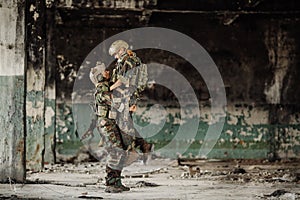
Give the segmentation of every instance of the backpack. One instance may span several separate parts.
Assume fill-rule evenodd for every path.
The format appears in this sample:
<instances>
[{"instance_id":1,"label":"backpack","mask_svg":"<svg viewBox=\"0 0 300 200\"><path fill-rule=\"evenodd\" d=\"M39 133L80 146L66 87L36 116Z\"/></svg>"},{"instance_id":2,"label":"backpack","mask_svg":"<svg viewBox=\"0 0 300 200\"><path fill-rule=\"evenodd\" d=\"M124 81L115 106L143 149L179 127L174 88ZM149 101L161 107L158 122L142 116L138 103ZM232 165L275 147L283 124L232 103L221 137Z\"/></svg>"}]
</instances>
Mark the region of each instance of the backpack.
<instances>
[{"instance_id":1,"label":"backpack","mask_svg":"<svg viewBox=\"0 0 300 200\"><path fill-rule=\"evenodd\" d=\"M140 65L136 67L136 86L138 93L142 92L145 89L147 85L148 80L148 76L147 65L142 63Z\"/></svg>"}]
</instances>

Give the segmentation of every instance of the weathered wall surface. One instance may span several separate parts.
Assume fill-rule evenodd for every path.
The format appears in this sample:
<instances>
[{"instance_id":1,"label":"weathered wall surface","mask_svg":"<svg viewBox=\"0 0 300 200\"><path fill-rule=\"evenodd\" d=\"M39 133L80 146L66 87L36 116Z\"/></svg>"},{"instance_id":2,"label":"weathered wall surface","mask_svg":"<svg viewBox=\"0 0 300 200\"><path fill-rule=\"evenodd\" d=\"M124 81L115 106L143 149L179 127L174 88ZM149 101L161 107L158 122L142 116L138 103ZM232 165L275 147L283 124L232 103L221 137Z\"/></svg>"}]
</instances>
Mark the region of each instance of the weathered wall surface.
<instances>
[{"instance_id":1,"label":"weathered wall surface","mask_svg":"<svg viewBox=\"0 0 300 200\"><path fill-rule=\"evenodd\" d=\"M83 60L92 49L106 38L122 31L137 27L154 26L169 28L179 31L191 37L204 47L216 63L221 74L226 87L228 106L225 126L212 157L218 157L253 158L257 157L272 158L299 157L299 108L298 103L300 99L299 66L299 31L300 5L299 1L292 1L286 2L282 0L270 1L224 1L218 0L201 2L192 0L184 1L122 1L118 0L110 1L84 1L66 0L58 3L56 13L56 24L54 46L57 57L56 96L58 101L57 112L62 114L57 115L57 141L61 143L78 141L74 127L70 102L74 81L77 76L77 72ZM171 55L167 52L154 50L150 51L138 51L138 55L147 63L155 61L175 68L189 80L196 93L201 105L209 105L210 96L202 77L183 59L175 55ZM145 100L151 104L159 102L168 105L177 106L176 102L170 103L170 99L176 100L169 90L157 85L154 89L147 91ZM200 147L201 141L200 133L206 130L209 123L209 112L204 109L199 128L199 145L193 145L194 150ZM164 144L168 141L165 135L157 135L156 142ZM176 135L176 124L169 124L170 129L168 133ZM179 114L176 109L171 111L169 117L173 118Z\"/></svg>"},{"instance_id":2,"label":"weathered wall surface","mask_svg":"<svg viewBox=\"0 0 300 200\"><path fill-rule=\"evenodd\" d=\"M36 0L27 1L26 9L27 19L26 23L27 25L27 36L26 40L27 44L27 66L26 105L26 131L27 135L26 142L26 164L28 169L37 171L42 169L43 165L44 143L45 112L45 77L46 79L45 70L45 28L44 30L45 22L45 1Z\"/></svg>"},{"instance_id":3,"label":"weathered wall surface","mask_svg":"<svg viewBox=\"0 0 300 200\"><path fill-rule=\"evenodd\" d=\"M1 93L0 102L1 105L0 110L1 115L0 120L0 182L7 182L12 180L20 182L25 181L25 122L24 118L25 112L24 98L25 78L24 74L25 68L25 48L24 44L25 38L25 12L24 14L25 6L24 1L18 0L6 1L1 0L0 3L0 82L0 89Z\"/></svg>"},{"instance_id":4,"label":"weathered wall surface","mask_svg":"<svg viewBox=\"0 0 300 200\"><path fill-rule=\"evenodd\" d=\"M27 48L27 67L26 71L27 75L26 94L26 121L27 127L26 131L27 135L26 142L26 157L27 169L37 171L43 168L44 163L55 163L55 155L54 151L55 145L55 103L56 95L55 80L56 62L54 58L54 48L52 46L55 9L44 0L33 0L26 2L26 9L27 19L26 23L27 27L27 36L26 40Z\"/></svg>"},{"instance_id":5,"label":"weathered wall surface","mask_svg":"<svg viewBox=\"0 0 300 200\"><path fill-rule=\"evenodd\" d=\"M25 161L29 170L39 170L43 168L43 164L55 162L55 149L60 152L72 153L72 146L77 149L80 144L72 113L71 102L72 89L79 68L86 55L98 44L112 35L131 28L150 26L157 26L177 30L191 37L204 47L216 63L225 83L228 104L226 112L226 121L221 135L214 149L208 156L215 158L268 158L272 159L300 157L300 107L298 103L300 99L299 36L300 1L283 2L283 0L267 1L205 1L201 3L192 0L184 1L135 0L127 1L118 0L86 1L67 0L58 2L39 0L24 1L0 1L0 50L1 54L0 71L0 87L3 94L0 101L4 105L1 109L0 153L0 181L5 181L9 178L21 181L25 179ZM208 126L214 124L210 111L210 95L203 79L190 64L178 56L158 50L137 50L138 54L145 63L155 62L171 66L187 78L194 89L199 100L201 116L197 135L191 140L178 140L174 151L179 150L184 143L191 145L186 155L197 156L199 149L203 143ZM159 133L147 139L156 143L158 147L162 147L173 139L179 126L189 126L180 121L179 105L171 91L156 84L154 88L147 90L136 119L142 125L149 123L147 116L147 106L159 103L165 106L167 111L166 124ZM89 124L90 109L84 108L82 113ZM27 48L26 57L24 52L25 44ZM92 95L92 91L87 91L87 95ZM25 23L27 29L25 42Z\"/></svg>"}]
</instances>

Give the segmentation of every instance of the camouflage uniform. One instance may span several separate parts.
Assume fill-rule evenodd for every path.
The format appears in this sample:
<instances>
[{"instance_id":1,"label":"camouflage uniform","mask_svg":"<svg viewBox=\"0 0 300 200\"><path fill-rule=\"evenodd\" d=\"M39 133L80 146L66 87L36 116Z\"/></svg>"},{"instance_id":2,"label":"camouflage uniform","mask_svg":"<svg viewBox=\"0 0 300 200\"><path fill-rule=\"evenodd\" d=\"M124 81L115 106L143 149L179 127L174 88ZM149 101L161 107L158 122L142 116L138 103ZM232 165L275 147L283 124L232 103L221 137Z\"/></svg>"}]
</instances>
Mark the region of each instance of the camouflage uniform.
<instances>
[{"instance_id":1,"label":"camouflage uniform","mask_svg":"<svg viewBox=\"0 0 300 200\"><path fill-rule=\"evenodd\" d=\"M105 78L98 74L97 77L98 83L96 84L95 101L97 120L97 127L104 140L105 147L108 155L107 159L106 174L106 192L118 192L127 191L130 189L121 184L121 172L123 168L126 163L127 156L127 152L125 150L121 135L119 130L114 119L111 119L110 112L112 102L111 99L111 93L109 90L109 82Z\"/></svg>"},{"instance_id":2,"label":"camouflage uniform","mask_svg":"<svg viewBox=\"0 0 300 200\"><path fill-rule=\"evenodd\" d=\"M121 86L113 92L113 101L115 105L123 104L123 109L118 111L117 122L122 134L123 141L127 149L135 149L139 148L143 153L147 153L151 150L152 146L145 141L136 130L134 127L131 115L133 114L129 111L129 107L136 104L140 94L144 90L147 79L147 72L146 65L142 64L140 59L136 55L135 53L130 50L127 50L116 63L116 66L112 73L111 82L114 83L118 80L122 82Z\"/></svg>"},{"instance_id":3,"label":"camouflage uniform","mask_svg":"<svg viewBox=\"0 0 300 200\"><path fill-rule=\"evenodd\" d=\"M110 168L117 169L123 169L124 157L125 157L124 152L124 147L122 143L122 139L120 135L119 129L117 128L115 120L109 118L109 114L111 102L111 99L109 89L109 85L108 81L102 81L97 84L95 96L96 108L97 109L96 113L98 117L97 122L97 127L101 132L105 139L104 143L105 143L109 156L107 160L107 164Z\"/></svg>"}]
</instances>

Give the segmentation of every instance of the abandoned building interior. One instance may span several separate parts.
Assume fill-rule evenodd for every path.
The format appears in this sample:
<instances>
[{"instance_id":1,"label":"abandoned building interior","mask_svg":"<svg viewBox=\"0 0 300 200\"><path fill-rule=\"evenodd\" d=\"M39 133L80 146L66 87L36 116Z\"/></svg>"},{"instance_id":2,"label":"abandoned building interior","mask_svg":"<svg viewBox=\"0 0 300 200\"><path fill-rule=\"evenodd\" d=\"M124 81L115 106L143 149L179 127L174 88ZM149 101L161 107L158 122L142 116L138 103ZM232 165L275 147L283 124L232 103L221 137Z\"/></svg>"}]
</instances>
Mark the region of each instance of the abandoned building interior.
<instances>
[{"instance_id":1,"label":"abandoned building interior","mask_svg":"<svg viewBox=\"0 0 300 200\"><path fill-rule=\"evenodd\" d=\"M74 199L78 198L103 199L300 199L300 36L300 1L292 0L81 0L0 0L0 114L0 199ZM108 49L113 39L126 39L130 47L148 67L148 81L147 86L138 102L137 112L133 116L133 120L143 137L155 146L146 165L139 159L123 171L124 183L131 187L131 191L113 195L104 193L105 160L107 156L99 146L99 135L96 130L86 141L81 139L91 122L93 115L94 86L88 77L90 69L99 61L105 61L108 69L112 69L116 61L108 55ZM194 63L199 63L204 68L199 69Z\"/></svg>"}]
</instances>

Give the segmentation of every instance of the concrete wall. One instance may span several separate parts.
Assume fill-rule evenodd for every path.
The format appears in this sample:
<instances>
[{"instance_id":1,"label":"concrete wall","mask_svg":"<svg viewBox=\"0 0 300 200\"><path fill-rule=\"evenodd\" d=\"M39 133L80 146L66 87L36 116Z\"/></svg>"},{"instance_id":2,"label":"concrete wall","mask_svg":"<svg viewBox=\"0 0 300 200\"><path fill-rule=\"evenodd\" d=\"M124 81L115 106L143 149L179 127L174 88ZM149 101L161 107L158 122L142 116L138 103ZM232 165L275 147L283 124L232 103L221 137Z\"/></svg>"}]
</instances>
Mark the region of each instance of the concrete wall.
<instances>
[{"instance_id":1,"label":"concrete wall","mask_svg":"<svg viewBox=\"0 0 300 200\"><path fill-rule=\"evenodd\" d=\"M266 158L275 159L279 157L284 158L299 157L299 121L299 108L298 103L300 99L299 74L299 12L300 4L296 1L284 2L280 0L272 1L209 1L191 1L146 1L135 6L119 3L123 1L113 1L108 5L106 1L88 2L67 1L58 6L57 14L55 47L59 64L59 74L57 78L57 92L57 97L64 108L70 106L69 102L76 73L85 57L94 47L106 38L122 31L137 27L154 26L169 28L179 31L191 37L204 47L216 63L226 86L228 106L225 126L212 157L241 158ZM189 79L202 106L209 105L210 96L202 78L186 61L179 57L165 52L152 50L151 53L144 51L138 51L138 55L147 63L155 61L173 67ZM167 105L173 104L168 100L173 96L166 88L156 86L155 90L147 92L146 99L149 104L158 102ZM199 132L205 130L209 121L209 113L204 108L202 121L199 127ZM75 138L71 127L66 130L68 137L63 136L58 132L57 136L66 142L67 138ZM162 135L157 135L156 142L166 143L167 139ZM171 118L179 115L176 109L169 113ZM193 149L197 149L200 145L194 145ZM177 105L174 101L172 108ZM169 133L174 134L173 128Z\"/></svg>"},{"instance_id":2,"label":"concrete wall","mask_svg":"<svg viewBox=\"0 0 300 200\"><path fill-rule=\"evenodd\" d=\"M0 142L1 146L0 155L0 181L8 181L9 178L22 182L25 178L25 164L27 170L39 171L43 169L44 163L55 163L55 154L54 150L55 146L55 76L56 62L51 44L55 12L51 6L46 11L47 3L43 0L30 0L28 1L0 1L0 50L1 54L0 71L0 85L2 96L0 100L2 106L0 111L1 115L1 133Z\"/></svg>"},{"instance_id":3,"label":"concrete wall","mask_svg":"<svg viewBox=\"0 0 300 200\"><path fill-rule=\"evenodd\" d=\"M25 47L24 43L25 39L25 6L24 1L18 0L6 1L0 0L0 58L0 89L1 93L0 102L1 105L0 110L1 115L0 124L0 182L16 181L21 182L25 180L25 122L24 118L25 112L24 106L25 84Z\"/></svg>"},{"instance_id":4,"label":"concrete wall","mask_svg":"<svg viewBox=\"0 0 300 200\"><path fill-rule=\"evenodd\" d=\"M27 26L27 63L26 108L26 122L27 126L26 151L26 155L27 169L37 171L42 169L45 163L55 163L55 155L54 151L55 145L55 102L56 96L55 91L55 80L56 62L53 55L54 53L54 48L52 48L53 34L53 28L55 12L54 8L47 1L41 0L32 0L27 2L26 8L27 20L26 22Z\"/></svg>"},{"instance_id":5,"label":"concrete wall","mask_svg":"<svg viewBox=\"0 0 300 200\"><path fill-rule=\"evenodd\" d=\"M300 99L299 74L299 5L298 1L285 2L281 0L271 1L202 1L169 1L149 0L127 1L116 0L112 1L84 1L68 0L56 2L52 1L34 0L26 2L26 8L23 1L0 2L1 15L0 46L2 55L0 74L1 90L8 95L2 97L1 102L9 107L2 108L1 113L9 113L1 119L2 127L0 142L5 148L1 150L1 163L10 167L1 169L1 176L4 181L8 176L20 180L24 178L24 134L26 130L26 156L27 168L36 171L42 169L44 163L55 163L55 149L60 153L74 153L83 144L79 142L79 134L72 115L71 98L72 89L80 66L86 56L94 47L107 38L122 31L137 27L154 26L169 28L179 31L191 37L204 47L216 63L221 74L226 88L228 105L225 126L215 148L208 157L215 158L291 158L300 156L300 140L299 136L300 124L298 103ZM177 141L175 149L186 143L192 145L185 155L197 156L207 129L213 122L210 115L210 95L203 79L188 62L178 56L158 50L144 51L136 51L145 63L156 62L171 66L188 79L195 91L200 104L201 117L197 134L194 139ZM166 126L156 135L147 139L156 143L158 147L162 147L172 139L178 129L180 118L178 103L171 91L166 88L156 85L154 90L147 90L137 120L140 124L147 124L147 112L148 106L159 103L165 106L168 113ZM25 72L24 38L25 34L24 9L27 16L26 63L27 67ZM87 123L89 123L90 109L84 109ZM18 150L18 154L12 154L13 149ZM92 91L87 91L86 95L92 95ZM26 112L22 109L26 104ZM13 160L15 155L18 162Z\"/></svg>"},{"instance_id":6,"label":"concrete wall","mask_svg":"<svg viewBox=\"0 0 300 200\"><path fill-rule=\"evenodd\" d=\"M32 1L27 1L26 10L27 19L26 23L27 25L27 36L26 40L27 46L27 68L26 72L27 74L26 97L26 123L27 127L26 131L27 135L26 142L26 163L28 169L37 171L42 169L43 165L44 143L45 111L45 81L46 77L45 72L45 37L46 35L44 25L45 27L45 1L34 0Z\"/></svg>"}]
</instances>

